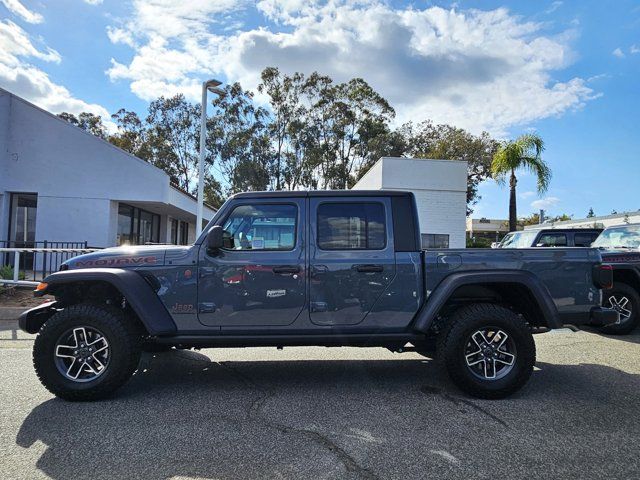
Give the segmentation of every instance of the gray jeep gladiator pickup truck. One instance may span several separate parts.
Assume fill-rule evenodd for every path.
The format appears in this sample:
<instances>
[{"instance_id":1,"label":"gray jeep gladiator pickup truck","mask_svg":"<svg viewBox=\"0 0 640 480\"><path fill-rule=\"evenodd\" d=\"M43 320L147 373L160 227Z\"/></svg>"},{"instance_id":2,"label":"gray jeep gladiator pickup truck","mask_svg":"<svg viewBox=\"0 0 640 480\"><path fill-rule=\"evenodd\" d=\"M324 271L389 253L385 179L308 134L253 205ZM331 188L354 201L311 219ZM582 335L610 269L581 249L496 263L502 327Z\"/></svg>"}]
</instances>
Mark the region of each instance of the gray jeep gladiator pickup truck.
<instances>
[{"instance_id":1,"label":"gray jeep gladiator pickup truck","mask_svg":"<svg viewBox=\"0 0 640 480\"><path fill-rule=\"evenodd\" d=\"M535 361L534 332L582 323L604 325L616 322L617 312L601 307L601 289L611 287L612 268L602 265L598 249L572 248L505 250L421 250L416 204L412 193L396 191L321 191L317 192L262 192L235 194L221 208L192 246L132 246L107 249L72 258L37 287L35 295L52 294L56 300L23 313L19 327L36 336L33 355L35 369L44 386L57 396L70 400L90 400L105 397L126 382L136 369L143 349L272 346L382 346L396 352L413 351L437 358L460 390L482 398L502 398L521 388L531 375Z\"/></svg>"}]
</instances>

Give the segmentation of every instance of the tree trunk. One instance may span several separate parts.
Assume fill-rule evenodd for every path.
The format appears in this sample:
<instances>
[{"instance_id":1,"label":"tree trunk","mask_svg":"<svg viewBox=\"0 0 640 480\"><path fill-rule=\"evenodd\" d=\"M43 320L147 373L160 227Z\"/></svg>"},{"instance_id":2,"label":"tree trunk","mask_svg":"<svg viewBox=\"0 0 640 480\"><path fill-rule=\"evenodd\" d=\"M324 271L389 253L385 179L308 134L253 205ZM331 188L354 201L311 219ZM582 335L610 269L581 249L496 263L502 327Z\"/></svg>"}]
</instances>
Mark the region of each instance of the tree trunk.
<instances>
[{"instance_id":1,"label":"tree trunk","mask_svg":"<svg viewBox=\"0 0 640 480\"><path fill-rule=\"evenodd\" d=\"M516 231L517 227L517 218L516 195L516 187L517 181L514 170L512 168L510 179L510 190L509 213L509 231L511 232Z\"/></svg>"}]
</instances>

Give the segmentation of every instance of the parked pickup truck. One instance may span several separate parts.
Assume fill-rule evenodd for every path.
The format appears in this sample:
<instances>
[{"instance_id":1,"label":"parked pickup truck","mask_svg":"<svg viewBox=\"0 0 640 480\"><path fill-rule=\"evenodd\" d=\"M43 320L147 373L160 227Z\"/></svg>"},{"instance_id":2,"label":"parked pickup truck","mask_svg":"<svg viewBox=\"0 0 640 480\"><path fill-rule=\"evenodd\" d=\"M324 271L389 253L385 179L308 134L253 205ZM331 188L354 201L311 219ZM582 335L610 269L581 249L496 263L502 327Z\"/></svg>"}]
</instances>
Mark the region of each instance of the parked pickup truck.
<instances>
[{"instance_id":1,"label":"parked pickup truck","mask_svg":"<svg viewBox=\"0 0 640 480\"><path fill-rule=\"evenodd\" d=\"M432 357L435 353L455 384L466 393L483 398L502 398L521 388L530 377L536 360L532 332L589 322L604 326L617 320L617 312L601 307L601 288L612 286L612 270L602 265L598 249L467 250L463 249L421 251L416 205L412 193L395 191L323 191L319 192L259 192L234 195L221 208L192 246L130 246L103 250L73 258L37 286L36 295L53 294L56 300L23 313L19 326L28 333L38 333L34 345L34 366L43 385L57 396L70 400L89 400L105 397L127 381L138 366L141 350L166 347L177 348L274 346L336 346L385 347L395 352L414 351Z\"/></svg>"},{"instance_id":2,"label":"parked pickup truck","mask_svg":"<svg viewBox=\"0 0 640 480\"><path fill-rule=\"evenodd\" d=\"M612 287L603 292L603 305L616 310L619 316L618 321L611 325L605 326L601 329L606 333L623 335L632 332L640 323L640 224L627 224L618 226L613 226L605 229L592 246L599 248L604 262L612 266L614 283Z\"/></svg>"}]
</instances>

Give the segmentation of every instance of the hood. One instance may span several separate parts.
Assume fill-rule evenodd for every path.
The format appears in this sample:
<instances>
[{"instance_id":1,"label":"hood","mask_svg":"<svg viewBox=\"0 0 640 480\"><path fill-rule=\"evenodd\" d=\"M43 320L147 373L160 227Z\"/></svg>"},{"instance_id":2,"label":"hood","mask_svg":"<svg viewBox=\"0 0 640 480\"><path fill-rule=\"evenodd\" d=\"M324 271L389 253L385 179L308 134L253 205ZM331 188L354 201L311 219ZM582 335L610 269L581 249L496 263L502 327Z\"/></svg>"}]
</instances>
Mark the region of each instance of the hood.
<instances>
[{"instance_id":1,"label":"hood","mask_svg":"<svg viewBox=\"0 0 640 480\"><path fill-rule=\"evenodd\" d=\"M64 262L62 269L101 268L127 268L147 266L161 266L165 264L166 252L169 250L184 250L184 247L178 247L162 245L148 245L146 246L128 246L109 248L77 256Z\"/></svg>"},{"instance_id":2,"label":"hood","mask_svg":"<svg viewBox=\"0 0 640 480\"><path fill-rule=\"evenodd\" d=\"M640 263L640 251L636 250L622 249L611 249L603 250L601 249L600 251L602 259L604 263Z\"/></svg>"}]
</instances>

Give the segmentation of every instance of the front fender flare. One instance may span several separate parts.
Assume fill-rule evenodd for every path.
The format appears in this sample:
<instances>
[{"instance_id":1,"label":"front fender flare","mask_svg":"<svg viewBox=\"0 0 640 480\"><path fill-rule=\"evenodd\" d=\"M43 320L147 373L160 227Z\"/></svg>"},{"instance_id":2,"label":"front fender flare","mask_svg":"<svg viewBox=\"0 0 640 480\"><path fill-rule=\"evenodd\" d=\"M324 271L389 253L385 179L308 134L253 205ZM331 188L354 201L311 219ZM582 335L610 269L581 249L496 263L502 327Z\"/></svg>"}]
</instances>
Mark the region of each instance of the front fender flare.
<instances>
[{"instance_id":1,"label":"front fender flare","mask_svg":"<svg viewBox=\"0 0 640 480\"><path fill-rule=\"evenodd\" d=\"M548 328L561 328L562 324L555 304L546 286L532 273L523 271L499 270L486 272L461 272L451 274L439 283L416 316L413 327L416 331L426 333L430 328L438 313L457 289L462 286L470 285L513 284L523 285L531 294L541 311Z\"/></svg>"},{"instance_id":2,"label":"front fender flare","mask_svg":"<svg viewBox=\"0 0 640 480\"><path fill-rule=\"evenodd\" d=\"M46 277L43 281L48 286L44 290L40 290L38 294L55 294L56 289L61 286L81 282L104 282L110 284L119 291L142 322L150 335L171 335L176 333L177 329L173 320L166 308L149 283L137 272L133 270L110 268L91 268L87 269L70 270L54 273Z\"/></svg>"}]
</instances>

